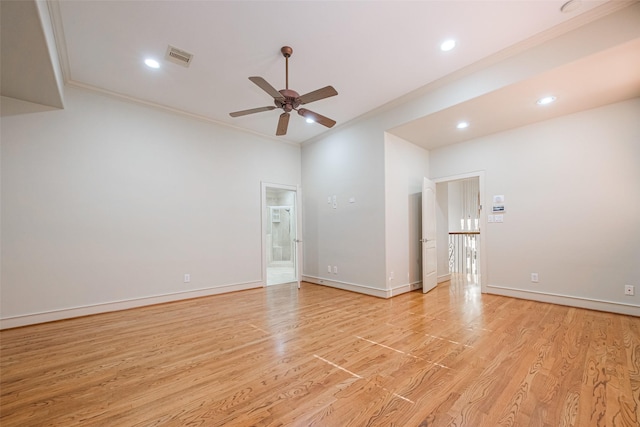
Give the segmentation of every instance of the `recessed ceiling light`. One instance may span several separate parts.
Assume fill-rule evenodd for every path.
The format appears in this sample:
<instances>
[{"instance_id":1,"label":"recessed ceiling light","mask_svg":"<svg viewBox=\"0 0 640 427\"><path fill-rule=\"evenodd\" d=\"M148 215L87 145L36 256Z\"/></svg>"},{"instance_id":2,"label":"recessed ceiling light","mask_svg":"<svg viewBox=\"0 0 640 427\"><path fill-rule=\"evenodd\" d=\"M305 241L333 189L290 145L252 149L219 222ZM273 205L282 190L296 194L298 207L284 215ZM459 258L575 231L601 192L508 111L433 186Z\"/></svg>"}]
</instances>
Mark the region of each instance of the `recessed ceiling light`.
<instances>
[{"instance_id":1,"label":"recessed ceiling light","mask_svg":"<svg viewBox=\"0 0 640 427\"><path fill-rule=\"evenodd\" d=\"M440 45L440 49L443 51L449 51L453 49L456 45L456 41L452 39L448 40L447 40Z\"/></svg>"},{"instance_id":2,"label":"recessed ceiling light","mask_svg":"<svg viewBox=\"0 0 640 427\"><path fill-rule=\"evenodd\" d=\"M147 60L146 58L144 62L148 67L156 69L160 67L160 66L159 62L153 59L149 58Z\"/></svg>"},{"instance_id":3,"label":"recessed ceiling light","mask_svg":"<svg viewBox=\"0 0 640 427\"><path fill-rule=\"evenodd\" d=\"M469 123L464 121L460 122L456 125L457 130L458 129L464 129L468 127L469 125Z\"/></svg>"},{"instance_id":4,"label":"recessed ceiling light","mask_svg":"<svg viewBox=\"0 0 640 427\"><path fill-rule=\"evenodd\" d=\"M540 105L546 105L552 103L556 100L556 97L554 96L547 96L537 100L537 104Z\"/></svg>"}]
</instances>

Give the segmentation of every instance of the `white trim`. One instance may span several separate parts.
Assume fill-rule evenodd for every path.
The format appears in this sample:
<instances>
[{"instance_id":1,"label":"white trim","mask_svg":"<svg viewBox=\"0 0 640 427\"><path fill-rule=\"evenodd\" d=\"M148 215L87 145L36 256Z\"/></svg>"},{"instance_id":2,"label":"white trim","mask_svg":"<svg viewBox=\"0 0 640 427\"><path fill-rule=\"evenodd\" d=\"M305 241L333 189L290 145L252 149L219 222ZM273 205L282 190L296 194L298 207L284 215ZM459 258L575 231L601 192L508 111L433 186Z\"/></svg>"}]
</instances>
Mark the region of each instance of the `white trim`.
<instances>
[{"instance_id":1,"label":"white trim","mask_svg":"<svg viewBox=\"0 0 640 427\"><path fill-rule=\"evenodd\" d=\"M438 284L441 283L451 280L451 273L443 275L439 276L438 275L437 282Z\"/></svg>"},{"instance_id":2,"label":"white trim","mask_svg":"<svg viewBox=\"0 0 640 427\"><path fill-rule=\"evenodd\" d=\"M472 171L472 172L453 175L436 178L432 178L430 179L436 183L440 183L444 182L455 181L472 178L479 177L484 174L484 171Z\"/></svg>"},{"instance_id":3,"label":"white trim","mask_svg":"<svg viewBox=\"0 0 640 427\"><path fill-rule=\"evenodd\" d=\"M589 298L527 290L513 288L504 286L487 285L487 293L491 294L542 302L587 309L615 313L640 317L640 306L638 305L609 301L598 300Z\"/></svg>"},{"instance_id":4,"label":"white trim","mask_svg":"<svg viewBox=\"0 0 640 427\"><path fill-rule=\"evenodd\" d=\"M410 283L409 283L394 287L390 289L390 297L392 297L415 290L420 289L422 286L422 281L420 280L421 281L417 281Z\"/></svg>"},{"instance_id":5,"label":"white trim","mask_svg":"<svg viewBox=\"0 0 640 427\"><path fill-rule=\"evenodd\" d=\"M319 277L309 276L303 275L302 280L306 282L326 286L359 293L382 298L388 298L392 296L392 290L376 288L369 286L346 282L332 280Z\"/></svg>"},{"instance_id":6,"label":"white trim","mask_svg":"<svg viewBox=\"0 0 640 427\"><path fill-rule=\"evenodd\" d=\"M263 286L263 282L259 281L241 283L224 285L194 290L170 293L147 297L136 298L125 300L102 303L85 306L62 309L4 318L0 319L0 330L78 317L123 310L164 303L208 296L225 293L258 288Z\"/></svg>"},{"instance_id":7,"label":"white trim","mask_svg":"<svg viewBox=\"0 0 640 427\"><path fill-rule=\"evenodd\" d=\"M387 299L392 297L418 289L420 289L422 285L422 281L418 281L401 285L387 289L382 289L364 285L347 282L333 280L320 277L309 276L303 275L302 280L306 282L335 288L368 295Z\"/></svg>"},{"instance_id":8,"label":"white trim","mask_svg":"<svg viewBox=\"0 0 640 427\"><path fill-rule=\"evenodd\" d=\"M236 130L243 133L286 144L300 147L301 143L265 134L218 120L209 117L167 106L150 101L140 99L130 96L104 89L70 79L65 82L66 86L91 92L96 93L130 103L144 106L190 118L200 121L214 124L223 127Z\"/></svg>"},{"instance_id":9,"label":"white trim","mask_svg":"<svg viewBox=\"0 0 640 427\"><path fill-rule=\"evenodd\" d=\"M46 2L49 10L49 14L55 42L55 46L59 64L62 73L63 83L69 82L70 77L70 67L68 57L68 51L66 43L66 39L62 23L61 13L59 5L59 1L54 1L50 0Z\"/></svg>"}]
</instances>

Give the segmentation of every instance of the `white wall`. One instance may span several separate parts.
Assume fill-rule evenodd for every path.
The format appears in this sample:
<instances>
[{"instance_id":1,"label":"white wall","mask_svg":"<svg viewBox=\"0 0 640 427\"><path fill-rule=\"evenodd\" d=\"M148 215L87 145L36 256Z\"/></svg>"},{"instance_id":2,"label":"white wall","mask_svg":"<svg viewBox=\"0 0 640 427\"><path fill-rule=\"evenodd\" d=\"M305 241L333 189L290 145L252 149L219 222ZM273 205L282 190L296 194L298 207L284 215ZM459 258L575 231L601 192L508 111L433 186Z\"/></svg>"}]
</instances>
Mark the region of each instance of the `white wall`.
<instances>
[{"instance_id":1,"label":"white wall","mask_svg":"<svg viewBox=\"0 0 640 427\"><path fill-rule=\"evenodd\" d=\"M318 141L303 146L302 155L304 234L304 261L303 278L308 281L383 297L387 297L410 290L421 281L420 258L420 199L423 177L428 176L428 152L393 135L385 134L383 121L373 119L359 122L356 126L347 126ZM327 201L335 195L337 199L337 208ZM329 272L327 266L338 267L338 273Z\"/></svg>"},{"instance_id":2,"label":"white wall","mask_svg":"<svg viewBox=\"0 0 640 427\"><path fill-rule=\"evenodd\" d=\"M482 204L490 209L493 195L505 195L506 212L503 223L483 224L488 271L482 276L488 292L640 315L640 291L633 297L623 295L623 285L632 284L640 290L640 192L638 188L640 181L640 98L594 109L479 139L430 151L430 170L432 179L480 170L485 170L485 199ZM539 283L532 283L529 276L533 272L539 273Z\"/></svg>"},{"instance_id":3,"label":"white wall","mask_svg":"<svg viewBox=\"0 0 640 427\"><path fill-rule=\"evenodd\" d=\"M365 122L358 126L350 126L337 130L321 140L303 146L302 153L304 266L303 271L304 280L380 296L386 296L385 264L384 173L384 132L376 126ZM337 200L336 210L326 199L335 195ZM327 272L327 265L338 267L338 274ZM349 203L349 198L355 198L355 203Z\"/></svg>"},{"instance_id":4,"label":"white wall","mask_svg":"<svg viewBox=\"0 0 640 427\"><path fill-rule=\"evenodd\" d=\"M261 285L261 181L297 185L301 183L299 147L86 91L67 87L65 92L66 108L60 111L2 116L2 254L1 315L4 327L94 312ZM11 100L3 98L3 113L11 104ZM191 274L191 283L183 283L183 273Z\"/></svg>"},{"instance_id":5,"label":"white wall","mask_svg":"<svg viewBox=\"0 0 640 427\"><path fill-rule=\"evenodd\" d=\"M477 203L479 191L479 178L471 178L456 180L448 182L448 228L449 232L473 231L477 231L476 222L478 219L479 208ZM464 226L462 221L464 218Z\"/></svg>"},{"instance_id":6,"label":"white wall","mask_svg":"<svg viewBox=\"0 0 640 427\"><path fill-rule=\"evenodd\" d=\"M462 180L448 182L447 188L448 194L448 232L457 232L462 231L462 228L460 218L462 210Z\"/></svg>"},{"instance_id":7,"label":"white wall","mask_svg":"<svg viewBox=\"0 0 640 427\"><path fill-rule=\"evenodd\" d=\"M409 291L420 286L422 281L421 258L421 245L419 241L421 237L422 214L421 201L423 178L428 176L429 152L392 134L385 134L385 229L386 273L388 294L393 295Z\"/></svg>"}]
</instances>

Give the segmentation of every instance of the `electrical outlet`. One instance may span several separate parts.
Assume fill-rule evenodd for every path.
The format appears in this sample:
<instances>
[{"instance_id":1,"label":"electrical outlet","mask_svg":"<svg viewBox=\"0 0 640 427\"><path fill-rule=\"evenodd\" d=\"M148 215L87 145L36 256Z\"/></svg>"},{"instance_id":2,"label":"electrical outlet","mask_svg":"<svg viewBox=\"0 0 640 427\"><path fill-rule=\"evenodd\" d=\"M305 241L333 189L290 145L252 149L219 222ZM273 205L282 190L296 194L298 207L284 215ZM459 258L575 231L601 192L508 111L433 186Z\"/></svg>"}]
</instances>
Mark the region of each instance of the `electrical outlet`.
<instances>
[{"instance_id":1,"label":"electrical outlet","mask_svg":"<svg viewBox=\"0 0 640 427\"><path fill-rule=\"evenodd\" d=\"M190 274L184 274L184 283L189 283L190 281Z\"/></svg>"},{"instance_id":2,"label":"electrical outlet","mask_svg":"<svg viewBox=\"0 0 640 427\"><path fill-rule=\"evenodd\" d=\"M624 288L625 295L630 296L634 296L635 294L635 290L633 285L625 285L625 290Z\"/></svg>"},{"instance_id":3,"label":"electrical outlet","mask_svg":"<svg viewBox=\"0 0 640 427\"><path fill-rule=\"evenodd\" d=\"M333 272L334 274L338 274L338 267L336 266L333 267Z\"/></svg>"},{"instance_id":4,"label":"electrical outlet","mask_svg":"<svg viewBox=\"0 0 640 427\"><path fill-rule=\"evenodd\" d=\"M328 265L327 268L328 273L331 273L332 271L331 265Z\"/></svg>"},{"instance_id":5,"label":"electrical outlet","mask_svg":"<svg viewBox=\"0 0 640 427\"><path fill-rule=\"evenodd\" d=\"M539 281L538 273L531 273L531 282L538 283Z\"/></svg>"}]
</instances>

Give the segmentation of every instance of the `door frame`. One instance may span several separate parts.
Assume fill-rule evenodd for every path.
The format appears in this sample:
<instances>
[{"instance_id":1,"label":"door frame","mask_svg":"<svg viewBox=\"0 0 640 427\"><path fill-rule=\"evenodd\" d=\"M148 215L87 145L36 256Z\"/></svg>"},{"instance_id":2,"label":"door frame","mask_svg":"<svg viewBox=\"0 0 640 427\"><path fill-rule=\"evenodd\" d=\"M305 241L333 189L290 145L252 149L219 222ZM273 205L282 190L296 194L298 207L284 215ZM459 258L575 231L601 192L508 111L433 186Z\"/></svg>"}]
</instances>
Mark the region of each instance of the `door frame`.
<instances>
[{"instance_id":1,"label":"door frame","mask_svg":"<svg viewBox=\"0 0 640 427\"><path fill-rule=\"evenodd\" d=\"M267 287L267 264L266 257L267 253L266 246L266 235L268 215L267 214L267 203L266 196L267 188L271 188L292 191L295 193L294 202L294 208L296 216L296 234L295 257L294 267L297 280L298 290L300 287L302 272L302 238L301 187L298 185L292 185L272 183L262 181L261 184L261 276L262 286Z\"/></svg>"},{"instance_id":2,"label":"door frame","mask_svg":"<svg viewBox=\"0 0 640 427\"><path fill-rule=\"evenodd\" d=\"M487 225L485 203L485 171L475 171L472 172L435 178L430 179L436 183L445 183L470 178L478 178L479 182L480 204L481 205L480 214L480 274L478 274L478 279L482 293L486 293L489 274L487 266L487 254L486 249L487 231Z\"/></svg>"}]
</instances>

